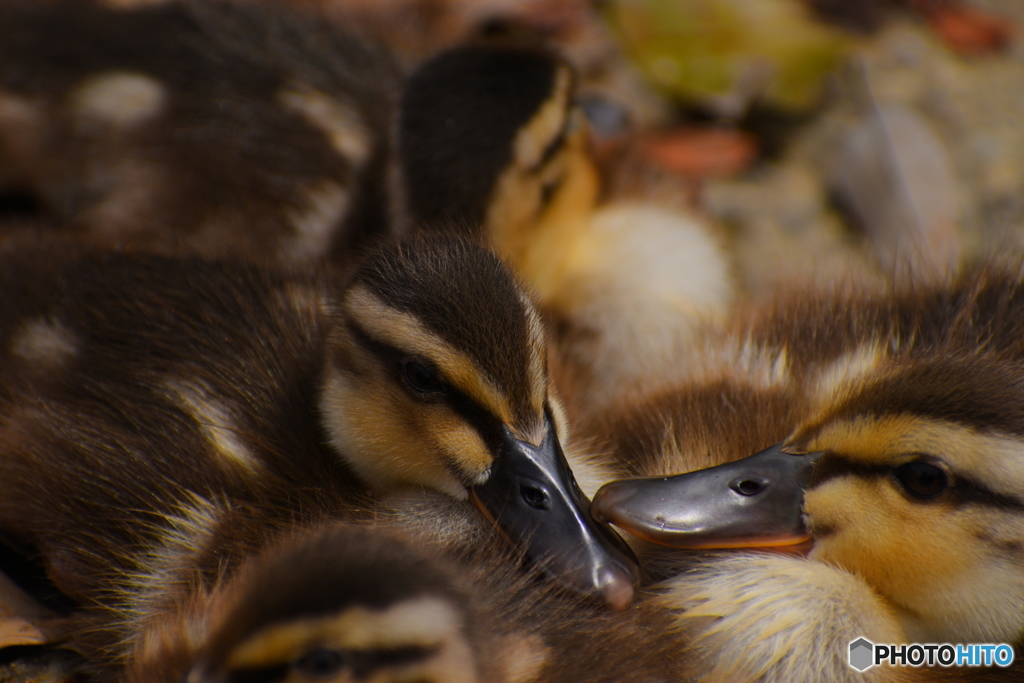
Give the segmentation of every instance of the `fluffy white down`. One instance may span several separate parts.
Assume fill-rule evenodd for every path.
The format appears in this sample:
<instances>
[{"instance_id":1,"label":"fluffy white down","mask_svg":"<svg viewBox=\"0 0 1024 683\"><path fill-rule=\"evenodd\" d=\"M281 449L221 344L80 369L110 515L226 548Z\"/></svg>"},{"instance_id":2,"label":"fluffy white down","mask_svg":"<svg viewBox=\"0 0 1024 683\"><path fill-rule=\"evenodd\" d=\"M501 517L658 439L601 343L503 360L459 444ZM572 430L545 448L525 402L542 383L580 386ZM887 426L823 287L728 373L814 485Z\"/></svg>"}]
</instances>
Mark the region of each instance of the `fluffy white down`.
<instances>
[{"instance_id":1,"label":"fluffy white down","mask_svg":"<svg viewBox=\"0 0 1024 683\"><path fill-rule=\"evenodd\" d=\"M624 202L607 206L594 214L585 238L580 244L566 284L563 307L576 329L593 331L574 353L600 371L599 384L619 385L661 375L692 339L694 331L707 320L717 318L733 301L734 287L727 257L706 226L686 214L649 204Z\"/></svg>"},{"instance_id":2,"label":"fluffy white down","mask_svg":"<svg viewBox=\"0 0 1024 683\"><path fill-rule=\"evenodd\" d=\"M679 575L664 584L665 593L656 599L676 612L676 625L692 637L700 668L698 679L703 683L813 683L826 680L834 683L882 681L893 672L886 667L873 668L861 674L847 665L847 644L862 636L875 643L906 642L891 609L866 583L848 572L824 564L788 555L764 553L736 553L711 560L690 572Z\"/></svg>"}]
</instances>

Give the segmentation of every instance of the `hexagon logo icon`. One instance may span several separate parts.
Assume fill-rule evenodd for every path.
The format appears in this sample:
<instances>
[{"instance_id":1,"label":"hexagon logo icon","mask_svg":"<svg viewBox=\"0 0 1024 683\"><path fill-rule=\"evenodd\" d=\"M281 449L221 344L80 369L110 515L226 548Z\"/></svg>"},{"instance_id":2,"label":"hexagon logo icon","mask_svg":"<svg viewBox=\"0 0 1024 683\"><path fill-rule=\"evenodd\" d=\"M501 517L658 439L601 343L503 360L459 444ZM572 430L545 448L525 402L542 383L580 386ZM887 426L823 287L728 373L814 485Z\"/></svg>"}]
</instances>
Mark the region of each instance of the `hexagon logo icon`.
<instances>
[{"instance_id":1,"label":"hexagon logo icon","mask_svg":"<svg viewBox=\"0 0 1024 683\"><path fill-rule=\"evenodd\" d=\"M874 665L873 656L874 647L873 643L861 637L849 643L849 665L858 671L863 672Z\"/></svg>"}]
</instances>

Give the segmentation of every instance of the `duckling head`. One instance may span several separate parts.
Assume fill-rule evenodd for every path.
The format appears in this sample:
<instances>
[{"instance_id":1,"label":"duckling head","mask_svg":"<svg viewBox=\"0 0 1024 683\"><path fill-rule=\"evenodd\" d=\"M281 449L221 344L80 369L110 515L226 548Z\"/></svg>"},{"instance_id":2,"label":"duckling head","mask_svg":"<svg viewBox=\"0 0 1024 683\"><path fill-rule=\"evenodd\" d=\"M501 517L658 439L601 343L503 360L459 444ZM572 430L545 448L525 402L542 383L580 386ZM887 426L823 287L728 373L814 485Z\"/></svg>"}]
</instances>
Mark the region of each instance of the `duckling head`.
<instances>
[{"instance_id":1,"label":"duckling head","mask_svg":"<svg viewBox=\"0 0 1024 683\"><path fill-rule=\"evenodd\" d=\"M213 626L183 683L298 683L303 681L389 683L403 681L446 683L476 683L483 680L487 662L482 661L483 629L473 627L477 618L471 601L446 569L399 539L371 530L339 526L326 528L271 547L244 570L228 590L226 613Z\"/></svg>"},{"instance_id":2,"label":"duckling head","mask_svg":"<svg viewBox=\"0 0 1024 683\"><path fill-rule=\"evenodd\" d=\"M810 558L843 568L861 577L894 608L908 637L919 642L1018 642L1024 634L1024 380L1017 363L972 353L917 359L883 359L880 354L863 374L830 387L813 401L818 404L786 441L754 456L714 468L665 478L608 483L595 497L595 515L656 542L679 547L731 547L748 544L734 540L764 534L748 545L777 545L763 538L814 538Z\"/></svg>"},{"instance_id":3,"label":"duckling head","mask_svg":"<svg viewBox=\"0 0 1024 683\"><path fill-rule=\"evenodd\" d=\"M598 177L589 153L587 131L582 110L573 100L574 76L570 66L550 52L532 47L504 45L472 45L445 52L424 64L409 80L403 92L398 124L398 149L409 216L420 225L444 225L453 221L482 228L485 238L547 299L545 281L551 277L550 255L563 253L597 203Z\"/></svg>"},{"instance_id":4,"label":"duckling head","mask_svg":"<svg viewBox=\"0 0 1024 683\"><path fill-rule=\"evenodd\" d=\"M820 451L805 497L805 515L815 543L810 557L847 569L862 577L895 607L908 635L924 642L960 641L1015 642L1024 634L1024 413L1021 409L1024 387L1018 363L967 356L947 358L893 370L859 388L798 428L786 443L795 452Z\"/></svg>"},{"instance_id":5,"label":"duckling head","mask_svg":"<svg viewBox=\"0 0 1024 683\"><path fill-rule=\"evenodd\" d=\"M498 258L485 249L453 236L437 236L386 246L362 263L340 297L330 338L320 412L333 445L365 482L383 491L403 486L424 486L475 502L507 535L527 546L529 555L570 586L584 593L601 593L610 605L624 608L632 598L637 571L632 554L613 530L591 518L588 499L578 488L559 444L567 432L564 413L547 374L544 329L530 300Z\"/></svg>"}]
</instances>

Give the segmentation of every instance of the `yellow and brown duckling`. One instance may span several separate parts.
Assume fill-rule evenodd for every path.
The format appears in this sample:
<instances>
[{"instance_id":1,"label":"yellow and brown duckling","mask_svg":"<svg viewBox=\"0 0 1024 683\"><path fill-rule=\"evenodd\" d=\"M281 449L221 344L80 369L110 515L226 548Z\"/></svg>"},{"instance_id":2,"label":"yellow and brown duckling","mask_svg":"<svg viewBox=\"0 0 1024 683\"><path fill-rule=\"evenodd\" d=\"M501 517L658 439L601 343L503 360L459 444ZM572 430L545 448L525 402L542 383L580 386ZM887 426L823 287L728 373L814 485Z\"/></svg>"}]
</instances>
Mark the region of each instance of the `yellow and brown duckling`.
<instances>
[{"instance_id":1,"label":"yellow and brown duckling","mask_svg":"<svg viewBox=\"0 0 1024 683\"><path fill-rule=\"evenodd\" d=\"M615 613L559 590L521 567L521 553L510 549L479 516L466 515L465 507L430 493L414 494L392 506L375 506L371 522L342 523L306 518L300 524L265 508L221 520L219 536L232 542L191 549L172 542L165 546L158 580L142 575L151 591L135 591L136 600L121 627L124 681L167 682L337 680L527 683L534 681L654 681L679 679L678 638L671 633L670 617L654 605ZM196 566L217 555L222 564L208 577L197 577ZM624 654L638 651L651 655L643 662Z\"/></svg>"},{"instance_id":2,"label":"yellow and brown duckling","mask_svg":"<svg viewBox=\"0 0 1024 683\"><path fill-rule=\"evenodd\" d=\"M326 256L342 258L369 238L388 231L385 195L391 121L401 77L385 51L341 26L268 4L170 2L125 9L111 3L66 1L40 3L16 0L0 5L0 218L39 215L55 220L63 230L94 244L169 254L196 254L218 257L246 254L255 258L300 264Z\"/></svg>"},{"instance_id":3,"label":"yellow and brown duckling","mask_svg":"<svg viewBox=\"0 0 1024 683\"><path fill-rule=\"evenodd\" d=\"M0 214L7 206L6 232L17 232L18 213L46 217L91 244L142 251L302 263L323 257L348 265L373 238L420 228L447 230L454 224L495 248L536 292L560 334L559 354L578 396L598 402L622 384L655 376L690 340L695 321L720 312L731 300L732 288L725 255L703 228L678 213L643 202L598 203L601 185L588 149L587 130L569 65L544 47L495 43L472 45L447 52L424 64L404 84L384 52L368 46L340 25L260 5L173 3L122 9L82 2L14 3L0 7Z\"/></svg>"},{"instance_id":4,"label":"yellow and brown duckling","mask_svg":"<svg viewBox=\"0 0 1024 683\"><path fill-rule=\"evenodd\" d=\"M695 382L651 400L646 409L662 408L662 415L626 417L619 433L625 442L640 424L650 430L632 443L647 443L648 451L634 462L632 474L656 478L611 484L596 497L597 515L659 542L688 547L762 544L743 535L772 533L773 496L780 495L791 505L778 542L814 538L809 557L740 554L690 561L690 570L669 581L661 601L679 610L678 625L695 633L708 680L846 680L856 674L845 662L845 645L861 636L877 643L1005 642L1019 647L1024 637L1024 581L1020 551L1024 536L1024 482L1019 442L1024 429L1019 413L1023 348L1019 336L1024 284L1019 267L977 266L942 285L900 289L885 296L811 297L789 302L747 324L733 340L721 340L720 350L735 347L763 365L759 388L755 373L717 385L752 397L754 407L719 398L721 425L676 426L694 417L675 409L694 404L690 397L716 384ZM766 452L713 469L664 478L706 464L709 454L730 461L743 452L714 451L701 436L774 417L750 451L781 440ZM1017 680L1020 662L1010 669L988 668L985 680ZM914 680L911 670L876 669L877 680ZM931 670L920 673L925 678L956 675ZM713 628L700 624L707 617L717 618Z\"/></svg>"},{"instance_id":5,"label":"yellow and brown duckling","mask_svg":"<svg viewBox=\"0 0 1024 683\"><path fill-rule=\"evenodd\" d=\"M604 404L624 384L641 384L648 378L657 378L692 340L694 328L728 308L734 291L726 255L705 228L683 214L642 200L601 201L600 177L590 153L586 120L574 94L575 76L566 62L539 47L465 46L442 54L422 65L407 81L399 107L397 145L407 209L403 215L430 225L456 222L486 240L533 288L556 333L558 349L573 395L588 411Z\"/></svg>"},{"instance_id":6,"label":"yellow and brown duckling","mask_svg":"<svg viewBox=\"0 0 1024 683\"><path fill-rule=\"evenodd\" d=\"M474 502L509 536L568 587L622 609L633 599L636 567L628 549L609 527L594 522L559 445L566 427L546 373L544 335L532 305L506 268L490 252L457 239L439 237L390 245L366 259L351 278L341 283L323 272L279 273L248 265L118 254L75 253L50 243L8 249L2 258L2 319L0 503L0 528L15 541L37 551L57 588L79 601L100 600L117 589L108 558L124 558L123 574L138 572L137 559L179 522L186 527L210 515L207 503L235 506L274 504L288 510L306 497L343 498L423 486Z\"/></svg>"}]
</instances>

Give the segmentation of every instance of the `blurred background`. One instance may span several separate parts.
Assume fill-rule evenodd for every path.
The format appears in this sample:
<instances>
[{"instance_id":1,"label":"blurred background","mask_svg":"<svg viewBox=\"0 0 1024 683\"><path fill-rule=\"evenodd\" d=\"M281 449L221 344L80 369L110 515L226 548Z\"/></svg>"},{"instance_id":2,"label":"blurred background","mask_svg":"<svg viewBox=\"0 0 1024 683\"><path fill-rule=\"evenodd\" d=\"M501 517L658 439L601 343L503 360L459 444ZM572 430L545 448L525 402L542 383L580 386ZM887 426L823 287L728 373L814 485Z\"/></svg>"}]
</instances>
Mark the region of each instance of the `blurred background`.
<instances>
[{"instance_id":1,"label":"blurred background","mask_svg":"<svg viewBox=\"0 0 1024 683\"><path fill-rule=\"evenodd\" d=\"M1024 242L1024 53L1019 40L1024 4L1011 0L468 0L294 0L316 6L338 19L360 22L385 39L409 66L442 48L478 34L533 36L556 43L575 65L610 193L641 194L685 209L704 219L732 254L739 284L754 295L801 274L820 280L878 269L884 277L906 271L941 273L951 265L981 253L1019 248Z\"/></svg>"}]
</instances>

